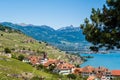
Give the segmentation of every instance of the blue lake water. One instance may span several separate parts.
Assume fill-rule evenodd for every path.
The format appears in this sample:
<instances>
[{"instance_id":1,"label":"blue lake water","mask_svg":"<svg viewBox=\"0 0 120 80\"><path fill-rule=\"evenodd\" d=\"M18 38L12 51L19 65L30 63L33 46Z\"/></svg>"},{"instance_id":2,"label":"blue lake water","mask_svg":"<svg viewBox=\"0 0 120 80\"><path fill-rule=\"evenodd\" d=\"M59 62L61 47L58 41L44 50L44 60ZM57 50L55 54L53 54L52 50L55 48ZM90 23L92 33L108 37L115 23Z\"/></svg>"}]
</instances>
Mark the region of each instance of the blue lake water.
<instances>
[{"instance_id":1,"label":"blue lake water","mask_svg":"<svg viewBox=\"0 0 120 80\"><path fill-rule=\"evenodd\" d=\"M89 60L84 63L80 65L82 67L90 65L91 66L97 67L102 66L107 68L111 70L117 70L115 69L119 70L118 69L120 70L120 51L113 51L108 54L79 54L82 56L90 56L88 55L95 57L93 58L87 59Z\"/></svg>"}]
</instances>

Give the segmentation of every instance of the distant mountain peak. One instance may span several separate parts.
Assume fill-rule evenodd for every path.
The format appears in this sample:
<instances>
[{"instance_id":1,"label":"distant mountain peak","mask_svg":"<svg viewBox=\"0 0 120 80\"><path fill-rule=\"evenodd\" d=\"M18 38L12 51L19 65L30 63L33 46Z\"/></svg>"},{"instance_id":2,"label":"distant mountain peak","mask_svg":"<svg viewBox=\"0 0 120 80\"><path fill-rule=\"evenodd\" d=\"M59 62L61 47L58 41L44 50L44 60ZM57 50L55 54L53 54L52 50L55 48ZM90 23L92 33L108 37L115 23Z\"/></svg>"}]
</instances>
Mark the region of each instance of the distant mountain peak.
<instances>
[{"instance_id":1,"label":"distant mountain peak","mask_svg":"<svg viewBox=\"0 0 120 80\"><path fill-rule=\"evenodd\" d=\"M73 27L73 25L69 25L71 26L67 26L69 27Z\"/></svg>"},{"instance_id":2,"label":"distant mountain peak","mask_svg":"<svg viewBox=\"0 0 120 80\"><path fill-rule=\"evenodd\" d=\"M81 31L80 27L75 27L72 25L64 27L63 27L57 30L57 31L68 32L76 32L77 30L77 32Z\"/></svg>"},{"instance_id":3,"label":"distant mountain peak","mask_svg":"<svg viewBox=\"0 0 120 80\"><path fill-rule=\"evenodd\" d=\"M16 25L23 26L23 27L26 26L34 26L31 24L21 23Z\"/></svg>"},{"instance_id":4,"label":"distant mountain peak","mask_svg":"<svg viewBox=\"0 0 120 80\"><path fill-rule=\"evenodd\" d=\"M64 27L63 27L57 30L60 30L58 31L69 29L73 29L75 27L72 25Z\"/></svg>"}]
</instances>

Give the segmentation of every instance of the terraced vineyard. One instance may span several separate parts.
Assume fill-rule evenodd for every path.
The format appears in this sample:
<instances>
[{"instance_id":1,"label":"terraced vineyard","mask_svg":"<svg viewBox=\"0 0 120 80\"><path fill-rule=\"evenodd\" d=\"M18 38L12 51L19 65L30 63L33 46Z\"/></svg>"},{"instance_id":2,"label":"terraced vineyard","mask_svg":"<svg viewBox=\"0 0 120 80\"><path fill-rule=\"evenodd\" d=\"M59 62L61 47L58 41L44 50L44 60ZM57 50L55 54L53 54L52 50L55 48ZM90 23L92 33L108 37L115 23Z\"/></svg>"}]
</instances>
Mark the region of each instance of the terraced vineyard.
<instances>
[{"instance_id":1,"label":"terraced vineyard","mask_svg":"<svg viewBox=\"0 0 120 80\"><path fill-rule=\"evenodd\" d=\"M60 77L60 75L49 73L51 72L46 72L42 70L36 70L36 68L32 67L32 65L24 63L16 59L10 58L8 58L2 55L5 54L5 48L6 48L10 49L11 53L10 54L17 56L19 56L21 54L25 56L32 55L42 55L42 52L46 52L47 53L49 58L59 59L69 62L72 58L74 59L78 59L78 61L74 61L74 63L81 63L81 58L74 55L66 54L65 52L61 51L58 49L54 47L49 45L49 44L43 42L39 42L30 37L29 37L22 33L21 32L10 29L11 30L7 29L3 29L5 30L0 30L0 80L19 80L23 79L18 77L22 75L25 73L25 74L29 74L29 73L34 76L40 76L45 77L45 80L55 80ZM62 76L62 80L66 80L66 76Z\"/></svg>"}]
</instances>

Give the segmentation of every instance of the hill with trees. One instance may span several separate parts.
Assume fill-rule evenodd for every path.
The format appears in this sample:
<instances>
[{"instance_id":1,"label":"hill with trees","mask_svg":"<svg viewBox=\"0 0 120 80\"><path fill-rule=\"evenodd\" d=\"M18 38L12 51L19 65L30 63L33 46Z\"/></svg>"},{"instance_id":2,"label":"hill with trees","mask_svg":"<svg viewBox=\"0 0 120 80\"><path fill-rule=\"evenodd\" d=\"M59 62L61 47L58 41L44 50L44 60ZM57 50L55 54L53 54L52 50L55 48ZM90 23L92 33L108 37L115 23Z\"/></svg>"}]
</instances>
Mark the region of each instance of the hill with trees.
<instances>
[{"instance_id":1,"label":"hill with trees","mask_svg":"<svg viewBox=\"0 0 120 80\"><path fill-rule=\"evenodd\" d=\"M46 52L49 58L56 59L61 59L67 62L73 61L73 64L78 64L82 63L81 57L79 57L75 55L67 54L64 52L52 46L47 43L43 42L40 42L32 38L27 36L18 30L13 29L2 25L0 25L0 79L4 79L13 80L13 79L17 80L21 80L22 79L16 77L19 76L25 73L25 74L29 74L34 73L31 75L37 76L41 76L47 78L44 80L51 80L49 79L55 80L61 76L47 72L40 70L42 71L37 70L29 64L28 64L21 62L22 59L27 56L30 55L42 56L44 51L45 52ZM12 59L4 56L4 55L11 54ZM65 78L65 80L66 80L66 78L67 77L63 76L63 80Z\"/></svg>"}]
</instances>

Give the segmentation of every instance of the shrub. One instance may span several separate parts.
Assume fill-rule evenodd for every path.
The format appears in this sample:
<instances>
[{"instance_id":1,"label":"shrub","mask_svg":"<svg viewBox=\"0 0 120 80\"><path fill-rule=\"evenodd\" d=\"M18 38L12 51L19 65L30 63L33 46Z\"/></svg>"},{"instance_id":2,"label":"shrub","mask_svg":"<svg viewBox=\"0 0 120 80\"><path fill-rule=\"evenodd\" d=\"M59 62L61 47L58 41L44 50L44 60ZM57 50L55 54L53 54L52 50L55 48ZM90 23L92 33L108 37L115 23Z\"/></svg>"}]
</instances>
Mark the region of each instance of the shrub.
<instances>
[{"instance_id":1,"label":"shrub","mask_svg":"<svg viewBox=\"0 0 120 80\"><path fill-rule=\"evenodd\" d=\"M21 54L18 56L18 60L22 61L25 57Z\"/></svg>"},{"instance_id":2,"label":"shrub","mask_svg":"<svg viewBox=\"0 0 120 80\"><path fill-rule=\"evenodd\" d=\"M11 53L11 50L9 48L5 48L4 51L6 53Z\"/></svg>"},{"instance_id":3,"label":"shrub","mask_svg":"<svg viewBox=\"0 0 120 80\"><path fill-rule=\"evenodd\" d=\"M12 54L12 58L17 59L17 56L14 54Z\"/></svg>"},{"instance_id":4,"label":"shrub","mask_svg":"<svg viewBox=\"0 0 120 80\"><path fill-rule=\"evenodd\" d=\"M3 34L0 35L3 36Z\"/></svg>"},{"instance_id":5,"label":"shrub","mask_svg":"<svg viewBox=\"0 0 120 80\"><path fill-rule=\"evenodd\" d=\"M44 69L44 66L41 64L37 66L38 71L39 70Z\"/></svg>"},{"instance_id":6,"label":"shrub","mask_svg":"<svg viewBox=\"0 0 120 80\"><path fill-rule=\"evenodd\" d=\"M68 74L67 77L71 79L76 79L76 75L74 74Z\"/></svg>"}]
</instances>

